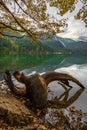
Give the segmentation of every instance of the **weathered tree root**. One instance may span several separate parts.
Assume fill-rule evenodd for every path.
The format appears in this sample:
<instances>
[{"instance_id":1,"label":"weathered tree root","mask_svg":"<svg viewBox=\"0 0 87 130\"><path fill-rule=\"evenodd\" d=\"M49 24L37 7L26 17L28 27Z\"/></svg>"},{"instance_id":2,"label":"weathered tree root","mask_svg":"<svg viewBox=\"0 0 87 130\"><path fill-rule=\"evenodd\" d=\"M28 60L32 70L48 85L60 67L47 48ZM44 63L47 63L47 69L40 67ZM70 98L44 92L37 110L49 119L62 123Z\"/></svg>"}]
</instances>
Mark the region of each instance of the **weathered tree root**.
<instances>
[{"instance_id":1,"label":"weathered tree root","mask_svg":"<svg viewBox=\"0 0 87 130\"><path fill-rule=\"evenodd\" d=\"M6 75L4 77L5 80L10 89L12 93L18 96L23 96L27 93L21 89L21 90L16 87L13 83L10 72L8 71L5 72Z\"/></svg>"},{"instance_id":2,"label":"weathered tree root","mask_svg":"<svg viewBox=\"0 0 87 130\"><path fill-rule=\"evenodd\" d=\"M17 89L13 83L12 78L11 80L11 75L9 71L7 71L5 72L6 76L5 74L4 78L11 91L16 95L25 96L30 99L30 100L32 104L32 106L39 108L42 108L46 106L47 104L47 96L48 94L47 89L47 85L51 82L57 80L63 84L69 86L67 87L72 87L69 84L69 80L74 82L82 88L85 88L78 80L71 76L67 74L64 74L56 72L48 72L44 74L40 75L37 73L33 75L27 76L24 75L24 74L17 71L16 70L13 74L16 79L20 82L24 84L25 84L26 88L26 92L24 91L20 91L22 90Z\"/></svg>"},{"instance_id":3,"label":"weathered tree root","mask_svg":"<svg viewBox=\"0 0 87 130\"><path fill-rule=\"evenodd\" d=\"M48 72L46 73L42 75L41 75L45 80L47 85L51 82L57 80L63 83L68 86L69 86L69 81L68 83L69 80L74 82L82 88L86 88L81 84L81 82L77 80L77 79L72 76L68 74L66 74L55 72Z\"/></svg>"},{"instance_id":4,"label":"weathered tree root","mask_svg":"<svg viewBox=\"0 0 87 130\"><path fill-rule=\"evenodd\" d=\"M78 89L77 91L73 96L69 97L69 93L72 88L67 89L64 93L63 92L60 96L60 97L52 99L53 100L48 101L47 106L47 107L51 108L55 108L59 109L62 108L66 108L76 101L80 95L81 95L84 90L83 88ZM61 101L61 99L64 95L64 97Z\"/></svg>"}]
</instances>

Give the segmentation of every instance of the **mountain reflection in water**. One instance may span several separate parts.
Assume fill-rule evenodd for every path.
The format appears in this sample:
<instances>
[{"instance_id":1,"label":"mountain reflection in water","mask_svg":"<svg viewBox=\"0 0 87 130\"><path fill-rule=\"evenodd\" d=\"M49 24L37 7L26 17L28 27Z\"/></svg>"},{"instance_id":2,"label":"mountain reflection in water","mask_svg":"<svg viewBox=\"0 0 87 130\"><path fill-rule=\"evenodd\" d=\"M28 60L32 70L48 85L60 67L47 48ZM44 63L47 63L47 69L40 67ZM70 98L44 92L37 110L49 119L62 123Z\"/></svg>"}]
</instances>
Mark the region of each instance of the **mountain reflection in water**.
<instances>
[{"instance_id":1,"label":"mountain reflection in water","mask_svg":"<svg viewBox=\"0 0 87 130\"><path fill-rule=\"evenodd\" d=\"M69 95L69 91L70 92L72 88L68 88L70 89L64 89L66 90L62 93L61 94L60 96L50 100L51 105L49 105L48 113L45 115L45 119L47 123L48 123L52 126L55 126L59 124L59 121L61 125L61 119L62 121L62 125L60 126L65 126L66 122L67 122L69 123L71 118L74 116L69 115L69 111L71 115L73 111L73 114L76 114L80 111L75 110L75 109L74 107L70 107L68 110L67 107L68 107L77 100L84 90L83 88L78 89L76 93L72 96ZM84 121L86 121L85 119ZM69 118L66 118L67 117Z\"/></svg>"}]
</instances>

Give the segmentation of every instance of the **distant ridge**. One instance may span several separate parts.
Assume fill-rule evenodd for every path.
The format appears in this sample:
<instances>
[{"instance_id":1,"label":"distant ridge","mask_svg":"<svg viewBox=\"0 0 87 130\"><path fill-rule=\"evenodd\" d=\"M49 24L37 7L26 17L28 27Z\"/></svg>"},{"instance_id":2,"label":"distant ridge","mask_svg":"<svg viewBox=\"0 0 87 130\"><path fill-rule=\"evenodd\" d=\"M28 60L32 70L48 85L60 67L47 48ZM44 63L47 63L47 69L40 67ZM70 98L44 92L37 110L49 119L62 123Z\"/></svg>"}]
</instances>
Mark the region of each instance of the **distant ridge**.
<instances>
[{"instance_id":1,"label":"distant ridge","mask_svg":"<svg viewBox=\"0 0 87 130\"><path fill-rule=\"evenodd\" d=\"M69 38L64 38L57 36L53 37L52 39L46 40L41 41L41 43L43 43L45 45L49 46L49 47L54 49L56 51L60 49L63 50L70 50L74 52L75 53L80 53L85 54L86 53L87 55L87 42L86 38L87 40L86 36L85 38L81 38L81 37L76 41Z\"/></svg>"},{"instance_id":2,"label":"distant ridge","mask_svg":"<svg viewBox=\"0 0 87 130\"><path fill-rule=\"evenodd\" d=\"M81 37L76 41L69 38L63 38L56 35L57 36L55 36L51 39L43 39L37 42L39 43L35 44L29 40L29 39L25 37L21 39L10 38L8 39L0 38L0 54L4 53L5 51L6 55L8 53L9 55L9 51L11 53L15 53L17 52L15 51L19 51L17 53L19 54L46 54L58 52L69 52L67 51L71 52L70 51L75 54L87 54L87 37ZM11 41L12 39L12 43ZM14 45L13 43L14 41ZM12 52L11 51L12 49Z\"/></svg>"}]
</instances>

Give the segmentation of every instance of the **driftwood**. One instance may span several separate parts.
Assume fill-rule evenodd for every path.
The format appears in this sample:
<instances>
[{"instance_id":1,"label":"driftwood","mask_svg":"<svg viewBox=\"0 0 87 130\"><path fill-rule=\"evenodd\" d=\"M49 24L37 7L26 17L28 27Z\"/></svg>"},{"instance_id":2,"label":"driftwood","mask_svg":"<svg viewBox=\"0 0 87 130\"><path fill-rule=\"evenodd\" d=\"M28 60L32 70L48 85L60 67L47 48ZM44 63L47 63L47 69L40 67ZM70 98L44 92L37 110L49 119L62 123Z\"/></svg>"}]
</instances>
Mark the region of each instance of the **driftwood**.
<instances>
[{"instance_id":1,"label":"driftwood","mask_svg":"<svg viewBox=\"0 0 87 130\"><path fill-rule=\"evenodd\" d=\"M23 96L29 98L32 104L32 106L36 107L37 108L41 108L46 107L47 103L47 98L48 92L47 87L49 83L56 80L69 87L72 87L69 85L69 81L73 81L74 82L82 88L84 88L84 86L75 78L67 74L64 74L56 72L48 72L44 74L41 75L37 73L29 76L25 76L24 74L17 71L16 70L13 74L16 79L20 82L24 84L25 84L26 88L26 91L22 91L16 88L16 87L13 83L10 72L8 71L5 72L6 76L5 74L4 78L11 91L15 94L19 96Z\"/></svg>"}]
</instances>

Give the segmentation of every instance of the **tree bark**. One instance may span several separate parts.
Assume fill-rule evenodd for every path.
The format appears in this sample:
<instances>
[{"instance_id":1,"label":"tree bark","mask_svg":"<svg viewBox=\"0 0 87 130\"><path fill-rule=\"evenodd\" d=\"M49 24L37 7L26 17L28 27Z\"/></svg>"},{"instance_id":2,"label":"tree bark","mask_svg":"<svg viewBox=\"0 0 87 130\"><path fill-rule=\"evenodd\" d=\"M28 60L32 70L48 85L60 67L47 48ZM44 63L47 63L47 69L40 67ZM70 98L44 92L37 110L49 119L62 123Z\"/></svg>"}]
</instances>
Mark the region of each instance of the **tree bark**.
<instances>
[{"instance_id":1,"label":"tree bark","mask_svg":"<svg viewBox=\"0 0 87 130\"><path fill-rule=\"evenodd\" d=\"M11 75L9 71L6 71L5 73L6 75L4 77L5 80L10 89L12 93L18 96L24 96L26 93L24 90L20 89L17 88L14 84L12 80L12 79Z\"/></svg>"}]
</instances>

